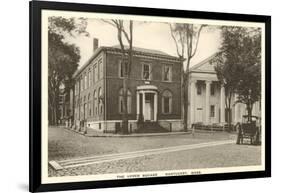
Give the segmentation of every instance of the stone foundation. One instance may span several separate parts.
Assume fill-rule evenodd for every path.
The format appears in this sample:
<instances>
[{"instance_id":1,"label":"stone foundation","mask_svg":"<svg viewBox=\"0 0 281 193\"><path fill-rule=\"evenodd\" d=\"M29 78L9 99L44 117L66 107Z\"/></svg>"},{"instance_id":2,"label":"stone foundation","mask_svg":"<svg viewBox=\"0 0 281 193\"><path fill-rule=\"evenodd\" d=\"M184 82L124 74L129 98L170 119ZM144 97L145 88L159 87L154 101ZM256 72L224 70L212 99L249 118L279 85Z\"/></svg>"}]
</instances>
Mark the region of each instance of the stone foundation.
<instances>
[{"instance_id":1,"label":"stone foundation","mask_svg":"<svg viewBox=\"0 0 281 193\"><path fill-rule=\"evenodd\" d=\"M110 120L108 121L89 121L84 123L84 127L82 126L81 125L81 121L75 121L75 126L74 128L76 131L83 132L90 135L96 133L96 132L109 133L117 133L121 131L122 120ZM180 120L174 119L176 120L158 120L159 125L168 130L168 131L175 132L182 131L183 129L182 121ZM128 127L129 133L135 133L137 130L137 121L135 120L129 120L129 124Z\"/></svg>"},{"instance_id":2,"label":"stone foundation","mask_svg":"<svg viewBox=\"0 0 281 193\"><path fill-rule=\"evenodd\" d=\"M117 121L113 120L115 121L91 121L86 123L85 125L87 129L87 134L90 134L91 132L95 132L112 133L117 133L119 128L121 127L122 121L116 120ZM137 129L137 124L136 120L129 120L129 124L128 127L129 133L132 133L136 131Z\"/></svg>"},{"instance_id":3,"label":"stone foundation","mask_svg":"<svg viewBox=\"0 0 281 193\"><path fill-rule=\"evenodd\" d=\"M174 120L158 120L159 125L168 130L172 132L176 132L184 130L183 129L183 127L182 120L178 120L176 119Z\"/></svg>"}]
</instances>

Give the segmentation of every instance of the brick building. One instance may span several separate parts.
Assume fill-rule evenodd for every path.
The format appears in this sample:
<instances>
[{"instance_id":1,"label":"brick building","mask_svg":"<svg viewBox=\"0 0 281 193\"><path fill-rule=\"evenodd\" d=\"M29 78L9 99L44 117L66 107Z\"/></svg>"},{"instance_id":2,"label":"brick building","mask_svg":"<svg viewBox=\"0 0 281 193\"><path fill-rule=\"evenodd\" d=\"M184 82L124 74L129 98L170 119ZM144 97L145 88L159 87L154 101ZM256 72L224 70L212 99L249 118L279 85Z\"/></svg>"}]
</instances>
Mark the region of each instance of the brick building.
<instances>
[{"instance_id":1,"label":"brick building","mask_svg":"<svg viewBox=\"0 0 281 193\"><path fill-rule=\"evenodd\" d=\"M142 119L146 123L154 123L154 126L159 126L168 130L178 130L182 128L181 119L181 72L182 62L176 57L172 56L160 51L134 47L133 60L128 87L128 98L127 102L130 131L135 132L138 128L138 120ZM89 132L94 131L111 132L115 132L122 121L123 86L123 77L126 70L122 68L121 61L121 50L118 46L112 47L98 47L98 40L94 39L94 47L92 56L73 76L75 83L73 90L73 100L71 104L74 114L72 122L75 129Z\"/></svg>"}]
</instances>

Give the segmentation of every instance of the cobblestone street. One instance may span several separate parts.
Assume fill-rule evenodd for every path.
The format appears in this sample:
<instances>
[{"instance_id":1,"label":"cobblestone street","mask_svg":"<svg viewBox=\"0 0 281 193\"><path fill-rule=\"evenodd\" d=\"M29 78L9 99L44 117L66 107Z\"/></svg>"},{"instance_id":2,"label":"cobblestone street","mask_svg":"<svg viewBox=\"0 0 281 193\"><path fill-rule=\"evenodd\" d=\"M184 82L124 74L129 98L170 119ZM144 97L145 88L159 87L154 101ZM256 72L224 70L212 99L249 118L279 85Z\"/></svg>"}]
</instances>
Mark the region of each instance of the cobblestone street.
<instances>
[{"instance_id":1,"label":"cobblestone street","mask_svg":"<svg viewBox=\"0 0 281 193\"><path fill-rule=\"evenodd\" d=\"M260 146L238 145L231 143L217 146L204 147L199 149L192 149L144 156L119 160L82 166L64 169L55 171L52 167L49 166L49 176L69 176L78 175L101 174L113 173L134 172L168 170L204 168L225 167L255 165L259 165L261 162L260 156L261 150ZM219 132L217 133L197 133L193 136L189 134L182 135L164 136L136 137L86 137L63 128L59 128L49 127L49 160L57 160L55 161L91 156L106 155L116 153L120 153L129 152L159 148L170 147L228 140L233 140L235 136L232 134Z\"/></svg>"}]
</instances>

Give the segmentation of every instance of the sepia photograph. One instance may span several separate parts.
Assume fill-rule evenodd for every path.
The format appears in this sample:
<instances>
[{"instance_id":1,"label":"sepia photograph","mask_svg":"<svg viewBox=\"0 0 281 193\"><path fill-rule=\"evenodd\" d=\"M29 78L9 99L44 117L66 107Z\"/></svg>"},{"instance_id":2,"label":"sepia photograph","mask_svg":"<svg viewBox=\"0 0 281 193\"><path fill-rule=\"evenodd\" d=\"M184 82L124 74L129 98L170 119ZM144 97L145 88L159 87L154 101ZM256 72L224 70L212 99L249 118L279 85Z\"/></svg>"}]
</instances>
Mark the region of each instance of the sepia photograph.
<instances>
[{"instance_id":1,"label":"sepia photograph","mask_svg":"<svg viewBox=\"0 0 281 193\"><path fill-rule=\"evenodd\" d=\"M42 183L56 183L148 178L261 171L265 171L265 24L257 22L227 21L221 20L165 17L88 12L42 10L42 86L41 90L42 96L41 173Z\"/></svg>"}]
</instances>

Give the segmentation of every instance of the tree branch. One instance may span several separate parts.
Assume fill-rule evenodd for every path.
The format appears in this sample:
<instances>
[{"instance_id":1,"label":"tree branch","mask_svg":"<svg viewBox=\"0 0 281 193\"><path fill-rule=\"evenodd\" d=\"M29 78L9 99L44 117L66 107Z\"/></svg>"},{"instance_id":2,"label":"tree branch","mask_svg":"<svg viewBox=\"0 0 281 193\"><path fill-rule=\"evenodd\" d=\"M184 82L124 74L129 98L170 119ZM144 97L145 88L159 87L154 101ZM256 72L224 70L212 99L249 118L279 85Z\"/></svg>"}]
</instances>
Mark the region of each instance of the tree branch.
<instances>
[{"instance_id":1,"label":"tree branch","mask_svg":"<svg viewBox=\"0 0 281 193\"><path fill-rule=\"evenodd\" d=\"M200 37L199 39L202 30L203 28L204 27L208 25L201 25L198 31L197 35L197 39L196 46L192 54L191 55L192 58L196 53L198 47L199 41Z\"/></svg>"},{"instance_id":2,"label":"tree branch","mask_svg":"<svg viewBox=\"0 0 281 193\"><path fill-rule=\"evenodd\" d=\"M110 20L109 22L109 20L101 19L103 22L108 24L114 27L116 27L116 22L115 24L114 20ZM111 21L111 22L110 23L110 21Z\"/></svg>"},{"instance_id":3,"label":"tree branch","mask_svg":"<svg viewBox=\"0 0 281 193\"><path fill-rule=\"evenodd\" d=\"M175 43L176 47L177 53L179 57L183 57L183 53L182 56L179 52L178 44L175 36L173 32L172 25L173 24L169 24L171 33L171 35Z\"/></svg>"}]
</instances>

